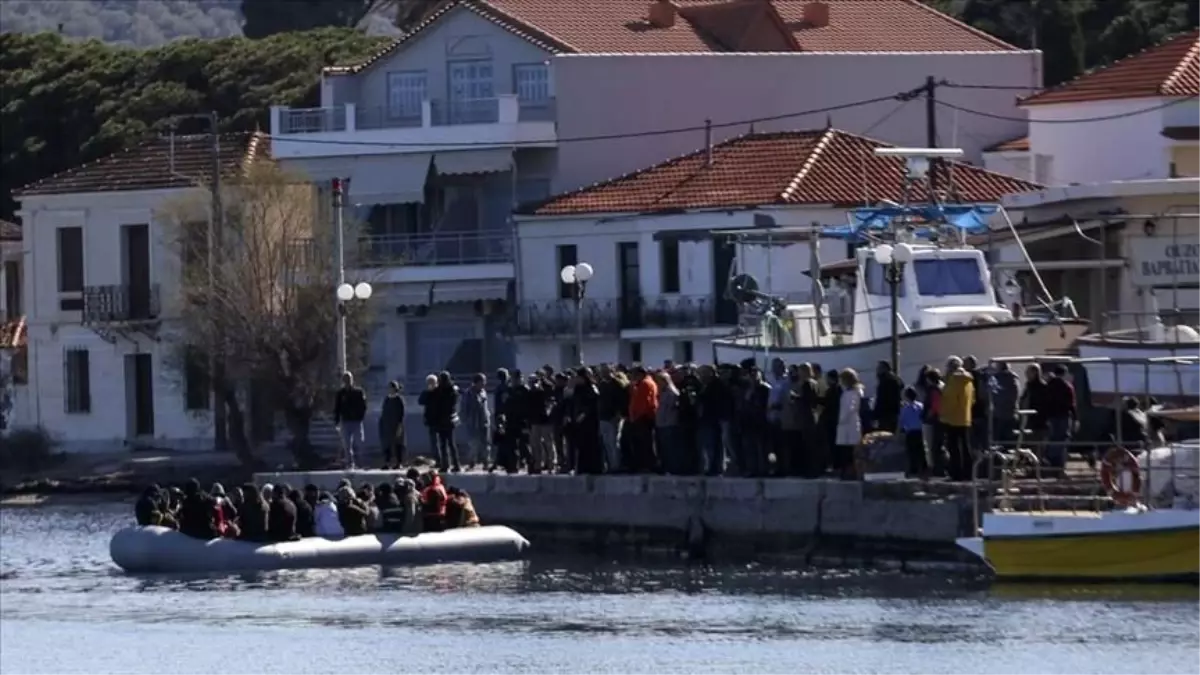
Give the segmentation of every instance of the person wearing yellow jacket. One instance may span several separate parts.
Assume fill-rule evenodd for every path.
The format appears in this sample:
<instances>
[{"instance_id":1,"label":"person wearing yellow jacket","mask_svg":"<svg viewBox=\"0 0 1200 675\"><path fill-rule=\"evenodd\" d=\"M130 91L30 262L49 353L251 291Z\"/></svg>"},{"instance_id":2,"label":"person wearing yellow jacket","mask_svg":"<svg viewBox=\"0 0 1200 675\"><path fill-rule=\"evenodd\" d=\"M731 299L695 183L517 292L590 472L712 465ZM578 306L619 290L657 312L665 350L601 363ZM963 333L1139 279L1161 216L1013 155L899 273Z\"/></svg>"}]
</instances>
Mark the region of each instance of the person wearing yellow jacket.
<instances>
[{"instance_id":1,"label":"person wearing yellow jacket","mask_svg":"<svg viewBox=\"0 0 1200 675\"><path fill-rule=\"evenodd\" d=\"M962 360L957 357L948 358L946 382L942 392L940 416L947 451L949 455L948 475L951 480L966 481L971 479L972 459L969 442L972 419L971 411L975 401L975 394L973 376L963 368Z\"/></svg>"}]
</instances>

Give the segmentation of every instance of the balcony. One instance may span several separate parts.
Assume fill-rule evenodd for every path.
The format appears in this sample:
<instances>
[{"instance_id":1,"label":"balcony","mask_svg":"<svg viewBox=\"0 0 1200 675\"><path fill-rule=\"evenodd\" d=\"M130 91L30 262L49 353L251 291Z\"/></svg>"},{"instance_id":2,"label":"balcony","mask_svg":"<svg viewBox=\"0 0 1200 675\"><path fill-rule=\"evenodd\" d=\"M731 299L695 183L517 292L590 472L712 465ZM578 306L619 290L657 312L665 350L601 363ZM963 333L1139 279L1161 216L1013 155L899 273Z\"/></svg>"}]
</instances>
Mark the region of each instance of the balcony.
<instances>
[{"instance_id":1,"label":"balcony","mask_svg":"<svg viewBox=\"0 0 1200 675\"><path fill-rule=\"evenodd\" d=\"M273 107L271 113L272 151L277 160L328 156L386 154L461 149L463 145L539 145L552 148L556 142L555 122L556 108L553 98L542 101L521 101L514 95L504 95L491 98L466 100L425 99L420 107L407 110L387 107L360 107L353 103L327 108L295 108Z\"/></svg>"},{"instance_id":2,"label":"balcony","mask_svg":"<svg viewBox=\"0 0 1200 675\"><path fill-rule=\"evenodd\" d=\"M736 307L723 308L715 295L693 296L669 295L650 298L632 297L619 300L585 299L583 305L585 334L615 335L624 330L675 330L698 329L736 325L738 316ZM514 334L528 336L537 335L552 338L575 335L575 301L566 299L522 303L516 310Z\"/></svg>"},{"instance_id":3,"label":"balcony","mask_svg":"<svg viewBox=\"0 0 1200 675\"><path fill-rule=\"evenodd\" d=\"M731 312L718 312L719 299L713 295L694 296L668 295L649 298L636 296L625 299L622 304L621 329L627 330L708 328L719 325L735 325L737 318L736 308Z\"/></svg>"},{"instance_id":4,"label":"balcony","mask_svg":"<svg viewBox=\"0 0 1200 675\"><path fill-rule=\"evenodd\" d=\"M548 300L523 303L516 308L511 326L511 333L515 336L539 337L545 339L557 339L575 336L577 330L576 305L574 300ZM620 302L613 300L601 300L585 299L580 308L582 312L582 331L586 335L618 336L620 329Z\"/></svg>"},{"instance_id":5,"label":"balcony","mask_svg":"<svg viewBox=\"0 0 1200 675\"><path fill-rule=\"evenodd\" d=\"M158 285L153 284L147 287L124 285L101 285L84 287L82 298L83 303L82 320L83 324L96 325L147 322L159 319L161 310Z\"/></svg>"},{"instance_id":6,"label":"balcony","mask_svg":"<svg viewBox=\"0 0 1200 675\"><path fill-rule=\"evenodd\" d=\"M512 235L506 232L496 233L463 232L453 233L410 235L376 235L360 238L352 259L361 267L402 266L475 265L513 262Z\"/></svg>"}]
</instances>

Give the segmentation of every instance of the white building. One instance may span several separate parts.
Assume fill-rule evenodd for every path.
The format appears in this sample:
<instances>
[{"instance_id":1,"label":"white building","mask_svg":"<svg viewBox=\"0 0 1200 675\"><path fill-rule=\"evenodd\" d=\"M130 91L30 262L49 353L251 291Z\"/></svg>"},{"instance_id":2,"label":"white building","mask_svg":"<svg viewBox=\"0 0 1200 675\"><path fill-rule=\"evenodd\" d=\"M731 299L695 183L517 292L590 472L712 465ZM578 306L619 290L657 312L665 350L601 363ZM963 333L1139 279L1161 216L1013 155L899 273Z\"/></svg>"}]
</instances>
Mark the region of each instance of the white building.
<instances>
[{"instance_id":1,"label":"white building","mask_svg":"<svg viewBox=\"0 0 1200 675\"><path fill-rule=\"evenodd\" d=\"M1022 213L1022 236L1051 294L1069 296L1098 330L1145 327L1154 308L1148 296L1154 294L1159 309L1182 313L1174 318L1195 326L1200 320L1200 267L1198 263L1200 166L1200 30L1194 30L1108 66L1024 99L1021 104L1029 119L1028 135L995 146L985 156L986 167L1053 186L1040 192L1012 196L1005 205ZM1004 232L996 233L996 266L1020 271L1024 288L1031 297L1037 286L1020 251Z\"/></svg>"},{"instance_id":2,"label":"white building","mask_svg":"<svg viewBox=\"0 0 1200 675\"><path fill-rule=\"evenodd\" d=\"M195 186L211 177L211 138L204 136L175 138L173 143L161 138L39 181L18 192L25 261L23 297L27 329L28 375L32 394L29 411L20 422L48 429L68 452L110 451L136 445L178 449L212 449L211 398L207 382L196 372L178 372L178 346L165 340L180 309L177 301L180 267L163 231L168 213L206 189ZM221 136L220 154L225 175L238 175L246 163L268 156L269 140L263 134L230 134Z\"/></svg>"},{"instance_id":3,"label":"white building","mask_svg":"<svg viewBox=\"0 0 1200 675\"><path fill-rule=\"evenodd\" d=\"M713 123L715 140L746 132L728 122L777 116L759 129L823 124L829 113L799 122L787 114L890 94L924 84L927 78L1035 89L1041 84L1041 52L1022 51L911 0L717 0L558 2L539 0L460 0L448 3L404 37L359 65L326 69L322 76L320 108L272 110L273 155L286 167L301 170L324 187L331 178L349 178L350 219L363 223L352 275L375 285L376 332L366 386L376 395L390 378L416 385L427 372L447 369L459 375L516 363L507 321L514 301L514 235L509 215L513 206L644 166L698 146L703 132L581 142L580 138ZM839 127L913 145L924 133L922 105L884 101L830 113ZM985 146L1019 132L1021 122L963 118L967 151L975 159ZM947 89L937 95L963 106L1014 115L1013 90ZM948 132L951 117L939 111Z\"/></svg>"},{"instance_id":4,"label":"white building","mask_svg":"<svg viewBox=\"0 0 1200 675\"><path fill-rule=\"evenodd\" d=\"M21 426L29 416L30 405L27 371L26 328L22 298L22 267L23 257L21 228L14 223L0 220L0 421L0 433L14 426Z\"/></svg>"},{"instance_id":5,"label":"white building","mask_svg":"<svg viewBox=\"0 0 1200 675\"><path fill-rule=\"evenodd\" d=\"M725 295L731 270L755 276L763 292L805 300L812 293L810 240L807 236L779 235L792 241L787 247L738 246L714 231L744 229L746 236L762 240L770 230L754 227L768 218L780 227L846 224L847 209L884 200L903 201L903 159L876 157L873 150L887 144L839 130L822 130L750 134L528 207L517 219L518 310L514 328L518 345L518 365L524 372L547 363L556 367L577 362L573 289L559 281L561 267L586 262L595 269L582 304L585 362L710 361L709 339L731 333L738 319L738 309ZM955 192L962 200L995 202L1004 194L1038 189L1037 185L964 164L952 165ZM819 263L835 263L850 257L845 242L823 239L819 244Z\"/></svg>"}]
</instances>

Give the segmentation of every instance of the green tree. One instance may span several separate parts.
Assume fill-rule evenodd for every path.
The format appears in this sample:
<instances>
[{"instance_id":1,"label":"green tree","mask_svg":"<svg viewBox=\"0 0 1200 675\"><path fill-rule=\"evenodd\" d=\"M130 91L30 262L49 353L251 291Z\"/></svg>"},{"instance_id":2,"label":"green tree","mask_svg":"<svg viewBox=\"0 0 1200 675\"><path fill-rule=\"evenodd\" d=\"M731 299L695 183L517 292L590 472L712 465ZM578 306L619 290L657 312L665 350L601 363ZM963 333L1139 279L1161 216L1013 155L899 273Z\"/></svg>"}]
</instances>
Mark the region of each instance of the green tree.
<instances>
[{"instance_id":1,"label":"green tree","mask_svg":"<svg viewBox=\"0 0 1200 675\"><path fill-rule=\"evenodd\" d=\"M243 18L243 34L250 38L261 38L285 32L307 30L324 27L342 27L355 28L370 13L379 7L381 0L241 0L241 7Z\"/></svg>"},{"instance_id":2,"label":"green tree","mask_svg":"<svg viewBox=\"0 0 1200 675\"><path fill-rule=\"evenodd\" d=\"M327 28L303 33L287 33L256 41L239 37L214 40L187 39L146 50L104 44L97 40L75 42L53 33L28 35L0 33L0 170L0 217L11 217L16 205L9 196L16 188L135 144L149 135L167 132L173 117L215 111L220 115L222 131L245 131L269 128L270 105L311 106L319 105L319 73L323 66L359 62L386 44L388 39L370 38L352 29ZM203 131L203 127L180 126L180 132Z\"/></svg>"}]
</instances>

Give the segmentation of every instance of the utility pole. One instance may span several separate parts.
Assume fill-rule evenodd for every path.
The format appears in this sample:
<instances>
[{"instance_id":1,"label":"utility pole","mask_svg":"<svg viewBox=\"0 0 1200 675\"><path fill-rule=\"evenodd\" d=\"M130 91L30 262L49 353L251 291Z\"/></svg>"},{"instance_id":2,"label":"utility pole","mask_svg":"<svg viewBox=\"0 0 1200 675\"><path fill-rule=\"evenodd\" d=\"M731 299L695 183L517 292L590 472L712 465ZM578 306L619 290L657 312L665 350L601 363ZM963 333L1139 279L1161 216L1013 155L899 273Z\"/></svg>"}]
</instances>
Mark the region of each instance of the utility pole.
<instances>
[{"instance_id":1,"label":"utility pole","mask_svg":"<svg viewBox=\"0 0 1200 675\"><path fill-rule=\"evenodd\" d=\"M219 117L217 111L211 111L208 116L211 142L211 171L212 177L210 183L212 216L209 223L209 230L207 234L207 259L209 292L210 302L216 291L216 279L217 249L223 241L223 207L221 197L221 170ZM220 329L222 319L217 319L217 329L214 341L215 353L209 353L213 400L214 444L216 451L221 452L228 450L228 441L226 411L224 397L224 359L225 337Z\"/></svg>"},{"instance_id":2,"label":"utility pole","mask_svg":"<svg viewBox=\"0 0 1200 675\"><path fill-rule=\"evenodd\" d=\"M927 148L938 148L937 137L936 102L936 91L938 84L933 76L928 76L924 87L926 115ZM939 158L931 158L929 175L931 193L936 194L937 179L940 162Z\"/></svg>"}]
</instances>

